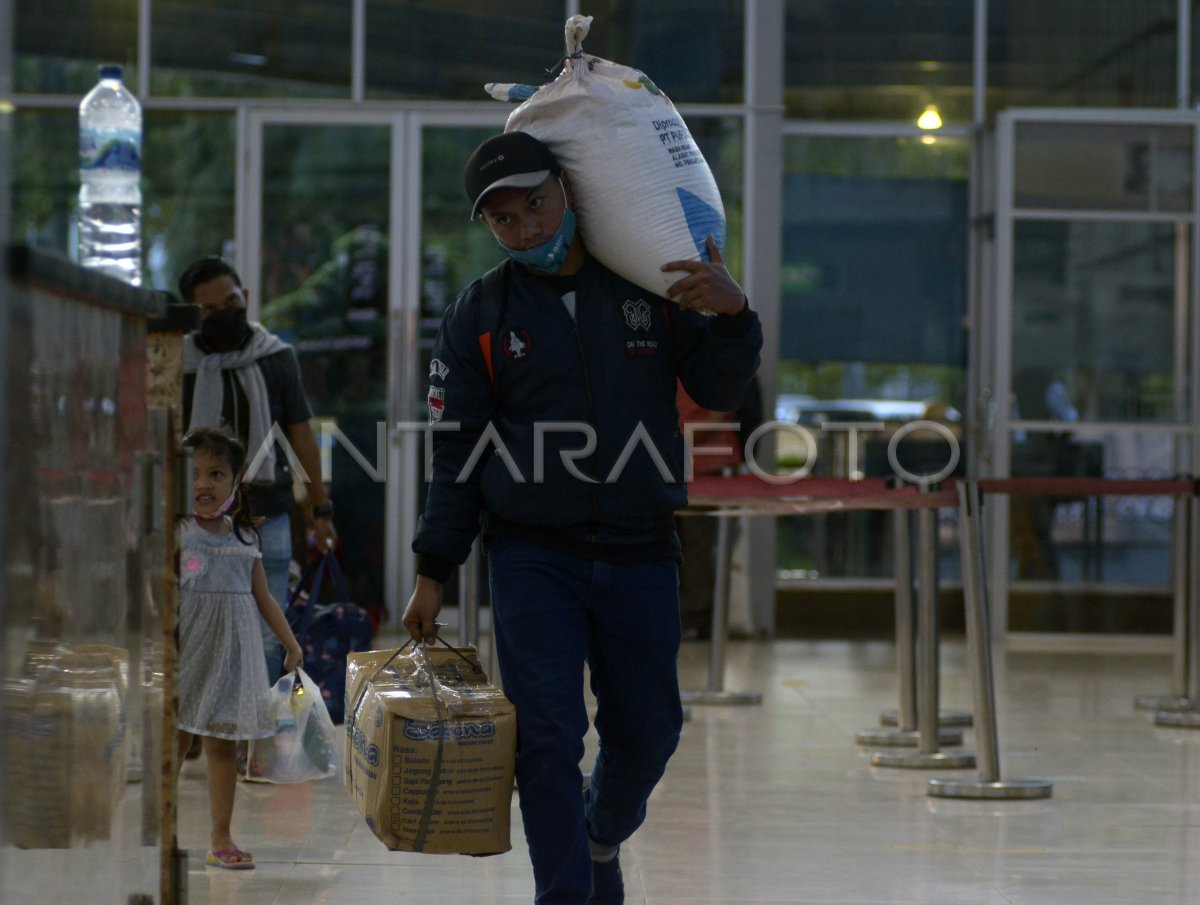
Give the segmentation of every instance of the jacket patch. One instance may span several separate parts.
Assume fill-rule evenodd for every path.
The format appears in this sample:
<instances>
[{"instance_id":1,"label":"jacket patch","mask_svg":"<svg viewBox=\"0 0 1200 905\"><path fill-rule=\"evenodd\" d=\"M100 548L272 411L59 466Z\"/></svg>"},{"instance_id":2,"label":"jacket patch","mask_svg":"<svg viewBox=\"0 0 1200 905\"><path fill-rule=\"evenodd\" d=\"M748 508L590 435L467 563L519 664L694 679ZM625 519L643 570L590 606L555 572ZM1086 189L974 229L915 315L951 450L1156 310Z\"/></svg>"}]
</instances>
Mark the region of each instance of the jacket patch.
<instances>
[{"instance_id":1,"label":"jacket patch","mask_svg":"<svg viewBox=\"0 0 1200 905\"><path fill-rule=\"evenodd\" d=\"M430 364L429 377L431 380L435 378L443 380L446 378L450 370L448 366L435 357Z\"/></svg>"},{"instance_id":2,"label":"jacket patch","mask_svg":"<svg viewBox=\"0 0 1200 905\"><path fill-rule=\"evenodd\" d=\"M520 328L507 330L502 343L502 348L506 357L516 360L525 359L532 352L532 341L528 331Z\"/></svg>"},{"instance_id":3,"label":"jacket patch","mask_svg":"<svg viewBox=\"0 0 1200 905\"><path fill-rule=\"evenodd\" d=\"M649 331L652 323L652 315L650 306L643 298L636 301L628 299L621 305L627 326L632 330L642 330Z\"/></svg>"},{"instance_id":4,"label":"jacket patch","mask_svg":"<svg viewBox=\"0 0 1200 905\"><path fill-rule=\"evenodd\" d=\"M441 421L444 415L445 401L445 389L441 387L430 386L428 392L427 401L429 412L429 419L431 423L437 423Z\"/></svg>"},{"instance_id":5,"label":"jacket patch","mask_svg":"<svg viewBox=\"0 0 1200 905\"><path fill-rule=\"evenodd\" d=\"M651 306L645 300L640 298L635 301L627 298L621 306L625 322L625 345L627 356L632 358L655 357L659 354L659 340L650 338L644 338L644 334L651 332L653 317Z\"/></svg>"}]
</instances>

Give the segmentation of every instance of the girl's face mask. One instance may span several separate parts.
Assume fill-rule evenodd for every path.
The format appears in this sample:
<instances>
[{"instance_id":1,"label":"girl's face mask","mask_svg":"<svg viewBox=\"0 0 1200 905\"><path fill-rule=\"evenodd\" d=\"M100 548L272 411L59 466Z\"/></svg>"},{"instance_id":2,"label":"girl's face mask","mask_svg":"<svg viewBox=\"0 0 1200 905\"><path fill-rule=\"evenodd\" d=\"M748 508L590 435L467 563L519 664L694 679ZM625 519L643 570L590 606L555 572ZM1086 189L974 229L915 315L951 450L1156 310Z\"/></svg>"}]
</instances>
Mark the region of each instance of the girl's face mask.
<instances>
[{"instance_id":1,"label":"girl's face mask","mask_svg":"<svg viewBox=\"0 0 1200 905\"><path fill-rule=\"evenodd\" d=\"M225 515L235 503L238 482L228 462L206 449L195 450L193 472L193 516L199 520L215 520Z\"/></svg>"},{"instance_id":2,"label":"girl's face mask","mask_svg":"<svg viewBox=\"0 0 1200 905\"><path fill-rule=\"evenodd\" d=\"M236 497L236 488L217 508L211 509L196 507L193 510L193 515L196 519L205 520L212 520L220 518L225 515L232 506Z\"/></svg>"}]
</instances>

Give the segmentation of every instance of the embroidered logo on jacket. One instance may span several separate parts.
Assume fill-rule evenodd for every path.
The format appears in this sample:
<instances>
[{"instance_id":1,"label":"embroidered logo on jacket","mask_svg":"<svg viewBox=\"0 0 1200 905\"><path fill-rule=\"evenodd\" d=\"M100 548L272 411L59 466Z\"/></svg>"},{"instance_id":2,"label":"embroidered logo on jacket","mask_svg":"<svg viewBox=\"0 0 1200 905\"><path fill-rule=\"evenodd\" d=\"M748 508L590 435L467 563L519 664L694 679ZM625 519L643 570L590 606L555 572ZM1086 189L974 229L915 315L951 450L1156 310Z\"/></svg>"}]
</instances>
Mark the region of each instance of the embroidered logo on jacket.
<instances>
[{"instance_id":1,"label":"embroidered logo on jacket","mask_svg":"<svg viewBox=\"0 0 1200 905\"><path fill-rule=\"evenodd\" d=\"M660 349L658 340L650 338L639 338L639 331L649 332L652 328L653 318L652 310L648 302L640 298L635 301L628 298L621 304L626 326L625 341L627 355L632 358L656 357Z\"/></svg>"},{"instance_id":2,"label":"embroidered logo on jacket","mask_svg":"<svg viewBox=\"0 0 1200 905\"><path fill-rule=\"evenodd\" d=\"M444 380L449 373L450 368L437 358L431 360L429 374L431 380L435 378Z\"/></svg>"},{"instance_id":3,"label":"embroidered logo on jacket","mask_svg":"<svg viewBox=\"0 0 1200 905\"><path fill-rule=\"evenodd\" d=\"M643 298L636 301L626 299L621 307L627 324L631 330L649 330L652 322L652 314L650 306Z\"/></svg>"},{"instance_id":4,"label":"embroidered logo on jacket","mask_svg":"<svg viewBox=\"0 0 1200 905\"><path fill-rule=\"evenodd\" d=\"M526 358L532 352L532 341L528 331L520 328L507 330L502 343L502 348L507 358L518 360Z\"/></svg>"},{"instance_id":5,"label":"embroidered logo on jacket","mask_svg":"<svg viewBox=\"0 0 1200 905\"><path fill-rule=\"evenodd\" d=\"M428 392L427 401L429 412L429 417L430 423L437 423L441 421L444 415L445 401L445 389L441 387L430 386Z\"/></svg>"}]
</instances>

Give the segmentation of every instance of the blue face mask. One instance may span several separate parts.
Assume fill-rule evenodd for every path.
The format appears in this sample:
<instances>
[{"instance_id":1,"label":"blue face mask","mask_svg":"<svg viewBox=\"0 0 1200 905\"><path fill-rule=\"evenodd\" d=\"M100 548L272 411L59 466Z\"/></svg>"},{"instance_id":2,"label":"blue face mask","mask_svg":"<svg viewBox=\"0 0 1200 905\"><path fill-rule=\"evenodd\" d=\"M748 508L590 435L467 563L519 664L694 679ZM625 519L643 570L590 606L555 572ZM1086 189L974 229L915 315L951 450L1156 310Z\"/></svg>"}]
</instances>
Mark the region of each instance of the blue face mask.
<instances>
[{"instance_id":1,"label":"blue face mask","mask_svg":"<svg viewBox=\"0 0 1200 905\"><path fill-rule=\"evenodd\" d=\"M564 262L574 237L576 228L576 218L574 212L568 207L564 207L564 213L559 228L549 240L531 249L519 250L508 247L502 243L498 243L504 252L517 262L538 271L549 274L556 273Z\"/></svg>"}]
</instances>

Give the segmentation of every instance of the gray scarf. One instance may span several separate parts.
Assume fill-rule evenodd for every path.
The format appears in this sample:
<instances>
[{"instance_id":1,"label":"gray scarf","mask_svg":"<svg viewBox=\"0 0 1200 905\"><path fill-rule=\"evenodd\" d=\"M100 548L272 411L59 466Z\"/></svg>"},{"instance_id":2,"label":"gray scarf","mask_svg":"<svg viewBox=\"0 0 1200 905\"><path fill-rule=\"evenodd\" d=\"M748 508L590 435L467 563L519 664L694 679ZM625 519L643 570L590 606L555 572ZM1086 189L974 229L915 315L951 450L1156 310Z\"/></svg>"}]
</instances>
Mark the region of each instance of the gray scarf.
<instances>
[{"instance_id":1,"label":"gray scarf","mask_svg":"<svg viewBox=\"0 0 1200 905\"><path fill-rule=\"evenodd\" d=\"M266 385L257 361L262 358L288 348L287 344L256 322L251 322L252 338L243 348L225 353L204 353L196 344L194 334L185 335L183 350L183 373L196 375L189 427L221 427L222 421L223 385L221 371L233 371L249 404L249 421L247 443L248 461L253 461L271 434L271 415ZM260 466L253 477L256 482L271 483L275 481L275 442L269 442Z\"/></svg>"}]
</instances>

